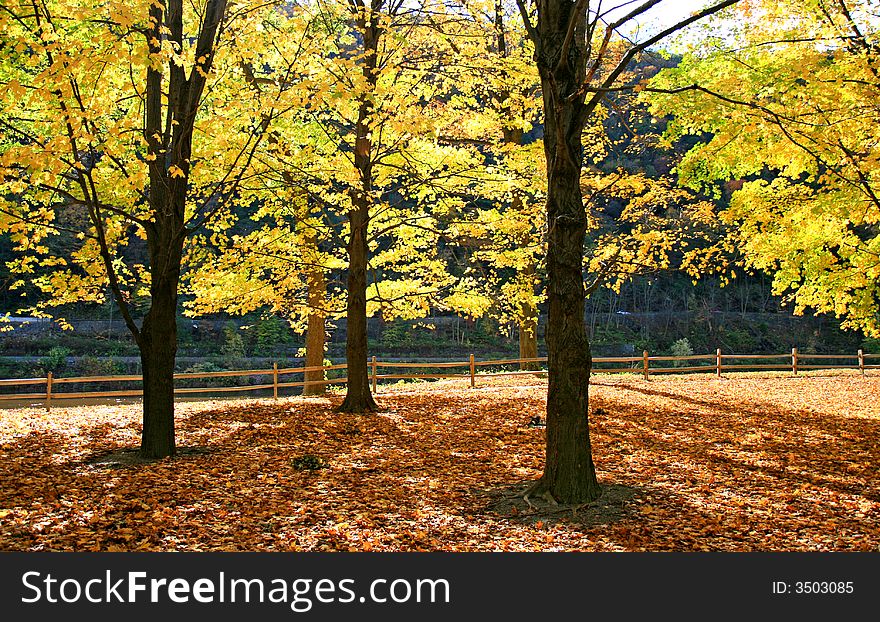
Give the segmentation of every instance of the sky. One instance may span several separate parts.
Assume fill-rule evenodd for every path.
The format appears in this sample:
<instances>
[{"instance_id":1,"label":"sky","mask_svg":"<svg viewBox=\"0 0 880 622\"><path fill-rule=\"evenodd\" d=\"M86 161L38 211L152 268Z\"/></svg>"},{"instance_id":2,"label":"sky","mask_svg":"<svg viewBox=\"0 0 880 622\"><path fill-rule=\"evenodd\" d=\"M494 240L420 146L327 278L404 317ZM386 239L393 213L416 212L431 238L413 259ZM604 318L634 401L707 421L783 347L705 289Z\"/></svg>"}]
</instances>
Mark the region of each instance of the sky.
<instances>
[{"instance_id":1,"label":"sky","mask_svg":"<svg viewBox=\"0 0 880 622\"><path fill-rule=\"evenodd\" d=\"M711 4L716 4L719 0L663 0L662 2L632 22L630 28L624 30L625 33L630 32L637 24L640 29L638 39L642 40L649 34L655 33L662 29L673 25ZM604 4L610 6L615 5L625 5L619 10L611 14L610 18L622 16L644 2L644 0L629 1L623 0L605 0Z\"/></svg>"},{"instance_id":2,"label":"sky","mask_svg":"<svg viewBox=\"0 0 880 622\"><path fill-rule=\"evenodd\" d=\"M660 25L667 26L672 25L710 4L709 0L663 0L660 4L648 11L639 19L645 25ZM622 5L627 3L620 11L621 15L632 10L645 0L627 2L627 0L605 0L604 5L610 6L614 4Z\"/></svg>"}]
</instances>

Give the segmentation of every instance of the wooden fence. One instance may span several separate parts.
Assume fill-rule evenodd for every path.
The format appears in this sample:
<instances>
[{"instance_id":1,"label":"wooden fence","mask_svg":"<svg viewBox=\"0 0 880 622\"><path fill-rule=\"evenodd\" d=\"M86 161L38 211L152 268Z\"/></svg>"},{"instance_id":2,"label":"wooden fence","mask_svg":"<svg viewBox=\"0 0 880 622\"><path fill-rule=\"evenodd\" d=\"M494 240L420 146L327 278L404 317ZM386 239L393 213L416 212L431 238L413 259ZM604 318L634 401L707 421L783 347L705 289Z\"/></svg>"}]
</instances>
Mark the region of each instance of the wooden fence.
<instances>
[{"instance_id":1,"label":"wooden fence","mask_svg":"<svg viewBox=\"0 0 880 622\"><path fill-rule=\"evenodd\" d=\"M710 372L720 378L725 371L774 370L789 371L796 377L801 370L834 369L858 369L863 377L868 369L880 369L880 354L866 354L860 349L857 354L803 354L795 348L788 354L725 354L719 349L713 354L681 356L652 356L645 350L641 356L619 357L593 357L593 373L638 373L647 381L651 374L694 372ZM460 378L468 379L472 388L478 379L496 376L541 375L548 373L545 369L510 371L498 369L509 365L536 366L547 361L547 357L485 360L477 361L472 353L468 361L434 362L402 362L380 361L374 356L368 361L373 392L378 392L379 380ZM186 373L173 374L176 380L189 380L231 377L258 377L271 378L271 382L232 386L179 387L174 390L176 395L264 390L272 389L274 398L278 397L280 389L304 387L310 385L344 384L348 378L325 378L328 371L347 369L346 364L312 367L279 368L276 363L272 369ZM50 371L46 377L17 379L0 379L0 387L15 387L30 386L45 387L40 391L17 393L0 393L0 402L16 400L41 400L49 410L54 400L99 398L142 397L142 389L98 391L57 391L58 385L139 382L143 379L138 375L67 377L55 378ZM322 370L325 379L320 381L283 381L283 377ZM415 371L466 368L460 373L385 373L381 370L390 368ZM481 372L477 369L486 367L497 369ZM615 367L602 367L609 364L626 365ZM666 363L659 367L651 363Z\"/></svg>"}]
</instances>

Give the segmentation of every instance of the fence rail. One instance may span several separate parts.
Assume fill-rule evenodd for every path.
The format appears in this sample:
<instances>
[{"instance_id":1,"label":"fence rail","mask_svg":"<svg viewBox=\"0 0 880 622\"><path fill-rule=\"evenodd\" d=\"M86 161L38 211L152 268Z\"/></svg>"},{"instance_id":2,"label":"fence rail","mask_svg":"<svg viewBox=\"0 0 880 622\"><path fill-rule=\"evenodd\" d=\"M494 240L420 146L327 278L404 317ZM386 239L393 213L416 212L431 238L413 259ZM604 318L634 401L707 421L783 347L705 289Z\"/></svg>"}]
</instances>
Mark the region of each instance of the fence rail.
<instances>
[{"instance_id":1,"label":"fence rail","mask_svg":"<svg viewBox=\"0 0 880 622\"><path fill-rule=\"evenodd\" d=\"M768 370L790 370L794 377L802 370L835 369L858 369L864 377L867 370L880 369L880 354L865 354L861 349L855 354L816 354L800 353L796 347L788 354L724 354L719 348L715 353L684 356L652 356L645 350L641 356L619 357L596 357L592 359L594 373L638 373L648 380L651 374L710 372L720 378L725 371ZM547 357L477 360L472 353L468 361L418 362L379 361L373 356L368 362L372 387L376 393L380 380L460 378L469 379L471 388L476 386L476 379L501 376L544 375L547 369L532 369L535 365L547 362ZM272 369L242 370L173 374L176 380L261 376L271 376L272 382L233 386L177 387L174 394L182 395L199 393L236 392L272 389L276 399L280 389L347 383L347 378L326 378L322 380L282 381L280 377L309 372L343 370L347 368L345 364L305 367L279 368L276 363ZM43 391L0 394L0 401L41 400L49 410L54 400L85 398L142 397L142 389L125 389L101 391L53 391L54 386L61 384L89 384L109 382L142 382L142 376L133 375L68 377L55 378L50 371L45 378L0 379L0 387L45 386ZM501 367L519 364L519 371L494 370L477 372L477 367ZM467 368L459 373L428 373L424 370ZM396 368L420 373L380 373L379 368ZM804 360L835 361L827 364L802 363ZM755 363L749 361L765 361L784 359L784 363ZM695 361L708 361L704 364L677 365ZM608 364L629 364L622 367L600 367ZM651 366L652 362L674 364L670 366ZM852 364L840 364L844 360L852 360Z\"/></svg>"}]
</instances>

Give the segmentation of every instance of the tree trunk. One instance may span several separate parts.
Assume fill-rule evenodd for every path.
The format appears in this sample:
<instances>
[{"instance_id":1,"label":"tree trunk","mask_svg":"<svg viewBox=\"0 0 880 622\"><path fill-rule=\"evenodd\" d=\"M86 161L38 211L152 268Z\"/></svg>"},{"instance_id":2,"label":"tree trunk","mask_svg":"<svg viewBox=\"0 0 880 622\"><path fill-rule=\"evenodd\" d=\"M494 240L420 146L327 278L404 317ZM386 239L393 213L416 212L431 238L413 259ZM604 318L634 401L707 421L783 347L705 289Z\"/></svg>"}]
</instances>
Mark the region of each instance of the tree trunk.
<instances>
[{"instance_id":1,"label":"tree trunk","mask_svg":"<svg viewBox=\"0 0 880 622\"><path fill-rule=\"evenodd\" d=\"M308 296L309 312L306 339L306 367L314 367L323 366L326 334L324 308L326 296L326 283L323 271L318 265L311 269L308 279ZM304 381L317 383L304 386L303 395L323 395L326 391L326 385L322 383L325 378L323 371L311 371L305 373Z\"/></svg>"},{"instance_id":2,"label":"tree trunk","mask_svg":"<svg viewBox=\"0 0 880 622\"><path fill-rule=\"evenodd\" d=\"M548 186L546 205L547 220L548 318L546 341L548 356L548 382L545 467L542 477L530 490L530 494L549 494L559 503L584 503L596 499L601 494L592 458L588 419L588 389L591 366L591 354L585 327L585 290L583 278L583 259L586 228L586 215L580 184L583 155L582 139L584 95L575 95L586 78L585 14L574 15L579 3L555 0L544 4L538 16L538 31L541 42L537 61L542 84L545 116L545 154L547 162ZM566 31L571 20L575 20L574 30L566 48Z\"/></svg>"},{"instance_id":3,"label":"tree trunk","mask_svg":"<svg viewBox=\"0 0 880 622\"><path fill-rule=\"evenodd\" d=\"M536 269L534 263L530 262L520 275L523 280L523 287L528 296L521 302L518 312L519 346L519 358L538 358L537 335L538 310L532 299L534 295L534 288ZM520 363L520 369L525 371L539 369L538 363Z\"/></svg>"},{"instance_id":4,"label":"tree trunk","mask_svg":"<svg viewBox=\"0 0 880 622\"><path fill-rule=\"evenodd\" d=\"M524 314L518 325L519 329L519 355L521 359L532 358L537 358L538 354L537 347L537 322L535 314L525 315L526 311L524 309ZM538 368L538 364L534 362L520 363L520 370L534 370ZM530 307L534 311L535 307Z\"/></svg>"},{"instance_id":5,"label":"tree trunk","mask_svg":"<svg viewBox=\"0 0 880 622\"><path fill-rule=\"evenodd\" d=\"M150 309L146 315L140 333L140 349L143 377L143 425L140 454L143 458L156 459L175 455L174 388L174 371L177 346L177 326L176 321L177 299L177 285L166 279L161 279L151 286L152 301Z\"/></svg>"},{"instance_id":6,"label":"tree trunk","mask_svg":"<svg viewBox=\"0 0 880 622\"><path fill-rule=\"evenodd\" d=\"M347 336L346 351L347 373L347 395L338 410L342 412L362 413L375 411L377 407L370 391L367 361L367 332L366 303L368 244L368 229L373 201L372 172L372 140L369 124L373 110L372 93L378 83L377 58L381 30L372 4L365 9L355 13L357 26L362 35L364 52L362 71L365 82L371 87L360 99L357 120L355 127L354 164L359 176L359 186L349 189L353 208L349 214L350 233L348 250L349 258L347 285Z\"/></svg>"},{"instance_id":7,"label":"tree trunk","mask_svg":"<svg viewBox=\"0 0 880 622\"><path fill-rule=\"evenodd\" d=\"M140 328L136 326L120 287L113 258L108 247L101 211L103 207L96 202L92 207L92 214L103 258L113 292L128 327L140 349L143 378L143 418L141 456L150 459L172 456L176 453L174 422L174 371L177 346L177 304L184 240L193 231L187 227L186 208L195 119L212 65L219 31L227 11L227 0L209 0L205 5L195 46L195 57L200 58L201 69L187 75L182 65L170 61L165 69L155 62L147 66L144 94L144 137L147 148L149 218L139 222L145 231L149 257L150 307ZM169 0L149 6L150 25L147 30L148 50L151 56L161 57L166 41L184 48L183 1Z\"/></svg>"},{"instance_id":8,"label":"tree trunk","mask_svg":"<svg viewBox=\"0 0 880 622\"><path fill-rule=\"evenodd\" d=\"M576 214L584 212L577 175L557 165L551 173L548 197L548 215L552 223L548 243L548 321L546 329L546 340L548 356L548 384L545 470L533 493L549 492L556 501L563 503L584 503L596 499L600 493L592 458L588 419L588 392L591 363L591 354L584 321L584 290L582 268L584 229Z\"/></svg>"},{"instance_id":9,"label":"tree trunk","mask_svg":"<svg viewBox=\"0 0 880 622\"><path fill-rule=\"evenodd\" d=\"M349 264L347 283L347 332L346 351L347 373L347 395L338 409L341 412L362 413L375 411L377 407L370 392L367 359L366 282L366 271L368 247L366 235L369 218L369 209L368 204L351 211L350 218Z\"/></svg>"}]
</instances>

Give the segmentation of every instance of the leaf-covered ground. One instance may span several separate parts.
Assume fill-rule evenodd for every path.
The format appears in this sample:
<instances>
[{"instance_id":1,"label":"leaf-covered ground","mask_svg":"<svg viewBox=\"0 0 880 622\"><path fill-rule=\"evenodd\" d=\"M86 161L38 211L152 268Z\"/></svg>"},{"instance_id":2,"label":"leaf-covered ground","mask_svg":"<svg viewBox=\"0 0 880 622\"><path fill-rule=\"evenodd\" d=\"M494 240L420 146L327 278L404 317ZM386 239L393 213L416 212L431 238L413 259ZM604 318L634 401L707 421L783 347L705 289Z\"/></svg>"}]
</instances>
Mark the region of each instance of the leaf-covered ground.
<instances>
[{"instance_id":1,"label":"leaf-covered ground","mask_svg":"<svg viewBox=\"0 0 880 622\"><path fill-rule=\"evenodd\" d=\"M543 415L545 383L520 377L497 380L472 390L459 380L382 389L378 399L384 411L374 416L338 415L330 409L341 397L189 402L178 406L178 435L181 457L140 465L129 450L139 442L138 405L0 411L0 550L878 550L880 543L880 377L759 377L744 375L735 378L673 377L645 382L634 377L597 376L592 390L591 417L595 461L606 493L597 503L573 509L523 501L523 490L540 474L545 430L527 425L531 416Z\"/></svg>"}]
</instances>

